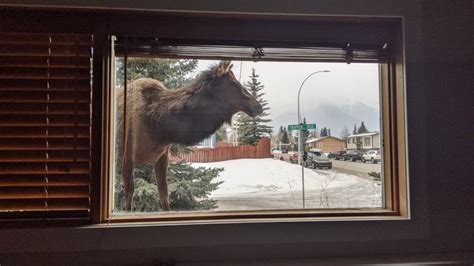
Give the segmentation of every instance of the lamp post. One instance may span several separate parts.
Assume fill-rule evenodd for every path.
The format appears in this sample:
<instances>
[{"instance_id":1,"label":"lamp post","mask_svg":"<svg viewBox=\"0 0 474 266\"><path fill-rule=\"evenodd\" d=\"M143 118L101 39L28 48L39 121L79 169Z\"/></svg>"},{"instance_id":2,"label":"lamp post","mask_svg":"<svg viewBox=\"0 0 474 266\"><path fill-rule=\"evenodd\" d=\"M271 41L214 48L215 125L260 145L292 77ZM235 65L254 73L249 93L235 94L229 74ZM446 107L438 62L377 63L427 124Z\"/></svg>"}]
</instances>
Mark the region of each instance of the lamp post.
<instances>
[{"instance_id":1,"label":"lamp post","mask_svg":"<svg viewBox=\"0 0 474 266\"><path fill-rule=\"evenodd\" d=\"M302 159L303 155L302 153L303 139L303 130L300 126L298 138L298 162L301 166L302 176L302 196L303 208L305 208L305 198L304 177L304 168ZM313 72L306 77L301 84L298 91L298 100L297 104L298 112L298 123L301 127L302 122L300 110L300 98L301 90L306 81L312 76L318 73L320 73L331 72L328 70L320 70L322 71L317 71Z\"/></svg>"}]
</instances>

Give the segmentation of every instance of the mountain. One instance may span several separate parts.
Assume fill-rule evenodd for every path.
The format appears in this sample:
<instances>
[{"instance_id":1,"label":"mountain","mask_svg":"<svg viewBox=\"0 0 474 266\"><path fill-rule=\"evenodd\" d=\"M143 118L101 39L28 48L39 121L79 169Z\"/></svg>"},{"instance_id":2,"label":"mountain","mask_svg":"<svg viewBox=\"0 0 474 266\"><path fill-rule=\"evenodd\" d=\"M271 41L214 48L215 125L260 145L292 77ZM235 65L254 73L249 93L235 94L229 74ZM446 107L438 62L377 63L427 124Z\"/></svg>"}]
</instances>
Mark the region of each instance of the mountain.
<instances>
[{"instance_id":1,"label":"mountain","mask_svg":"<svg viewBox=\"0 0 474 266\"><path fill-rule=\"evenodd\" d=\"M308 107L302 110L302 116L306 118L307 123L317 123L318 132L323 127L327 127L331 129L331 135L339 138L345 125L352 132L354 123L356 123L358 128L362 120L370 131L380 131L379 120L380 118L379 111L374 108L360 102L353 102L340 105L326 103ZM277 130L280 125L296 124L297 120L297 111L292 111L290 112L285 112L277 116L273 119L272 124Z\"/></svg>"}]
</instances>

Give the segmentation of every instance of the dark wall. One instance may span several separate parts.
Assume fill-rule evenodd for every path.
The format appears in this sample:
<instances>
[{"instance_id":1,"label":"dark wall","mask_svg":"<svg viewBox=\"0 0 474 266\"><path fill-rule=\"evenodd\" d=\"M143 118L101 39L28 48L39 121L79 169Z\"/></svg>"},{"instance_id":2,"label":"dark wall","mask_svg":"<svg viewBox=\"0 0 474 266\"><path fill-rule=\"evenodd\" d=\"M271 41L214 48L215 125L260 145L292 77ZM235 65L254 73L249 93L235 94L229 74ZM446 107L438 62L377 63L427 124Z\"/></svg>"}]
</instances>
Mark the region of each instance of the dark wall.
<instances>
[{"instance_id":1,"label":"dark wall","mask_svg":"<svg viewBox=\"0 0 474 266\"><path fill-rule=\"evenodd\" d=\"M309 1L277 1L230 1L214 2L205 0L202 5L188 4L197 9L236 11L263 11L280 13L345 14L388 15L404 17L406 48L406 67L410 184L411 203L413 218L409 221L338 223L255 224L238 226L225 225L209 226L199 225L176 227L171 226L119 228L42 229L0 230L0 263L25 264L88 264L97 263L123 264L156 263L161 260L174 260L181 262L234 260L245 264L260 259L291 264L304 258L300 263L329 262L395 262L434 261L464 258L474 260L474 169L472 165L473 135L473 62L472 1L450 0L399 1L348 1ZM170 9L184 7L179 4L165 1L163 5ZM329 261L324 258L336 258Z\"/></svg>"},{"instance_id":2,"label":"dark wall","mask_svg":"<svg viewBox=\"0 0 474 266\"><path fill-rule=\"evenodd\" d=\"M474 104L473 100L474 90L473 80L474 74L473 59L474 37L473 26L473 1L425 1L423 6L424 14L423 23L425 74L425 85L427 89L428 125L427 143L429 152L428 165L430 204L430 215L433 221L432 226L433 239L437 239L437 245L442 246L447 245L452 241L462 241L461 239L470 239L470 248L474 250L474 192L474 178L473 157L470 153L474 147Z\"/></svg>"}]
</instances>

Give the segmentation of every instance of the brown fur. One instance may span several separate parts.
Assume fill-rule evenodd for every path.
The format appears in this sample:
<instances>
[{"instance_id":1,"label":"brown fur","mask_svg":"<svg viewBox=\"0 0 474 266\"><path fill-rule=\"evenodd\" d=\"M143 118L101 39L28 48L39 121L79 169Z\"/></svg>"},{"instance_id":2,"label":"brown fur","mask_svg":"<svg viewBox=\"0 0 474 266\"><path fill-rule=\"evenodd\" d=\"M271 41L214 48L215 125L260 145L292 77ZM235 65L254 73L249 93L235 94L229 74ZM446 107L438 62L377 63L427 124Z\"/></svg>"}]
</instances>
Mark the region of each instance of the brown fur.
<instances>
[{"instance_id":1,"label":"brown fur","mask_svg":"<svg viewBox=\"0 0 474 266\"><path fill-rule=\"evenodd\" d=\"M133 192L133 169L136 164L153 164L163 210L169 210L166 174L168 165L168 153L172 144L194 145L213 133L225 122L229 122L236 112L243 111L250 115L254 116L262 113L262 107L235 78L231 70L232 66L229 61L221 61L219 64L202 73L190 84L178 90L170 90L164 87L159 81L151 79L139 79L130 83L127 90L127 114L125 138L123 136L124 92L120 90L117 96L117 148L124 179L126 203L126 210L131 211Z\"/></svg>"}]
</instances>

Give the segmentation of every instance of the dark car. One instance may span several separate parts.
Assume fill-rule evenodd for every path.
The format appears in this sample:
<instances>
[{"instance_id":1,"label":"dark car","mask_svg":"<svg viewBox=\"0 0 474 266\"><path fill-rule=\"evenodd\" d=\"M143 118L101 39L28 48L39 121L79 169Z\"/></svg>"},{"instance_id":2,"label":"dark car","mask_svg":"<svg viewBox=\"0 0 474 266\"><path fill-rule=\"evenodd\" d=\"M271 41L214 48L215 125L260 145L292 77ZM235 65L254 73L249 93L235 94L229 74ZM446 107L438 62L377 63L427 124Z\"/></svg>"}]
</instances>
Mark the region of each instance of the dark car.
<instances>
[{"instance_id":1,"label":"dark car","mask_svg":"<svg viewBox=\"0 0 474 266\"><path fill-rule=\"evenodd\" d=\"M334 152L329 152L327 155L328 158L332 159L336 158L336 153Z\"/></svg>"},{"instance_id":2,"label":"dark car","mask_svg":"<svg viewBox=\"0 0 474 266\"><path fill-rule=\"evenodd\" d=\"M363 157L364 153L363 151L353 150L349 150L351 151L346 151L348 152L344 154L342 158L345 161L352 161L354 162L358 160L362 160L362 155Z\"/></svg>"},{"instance_id":3,"label":"dark car","mask_svg":"<svg viewBox=\"0 0 474 266\"><path fill-rule=\"evenodd\" d=\"M331 169L332 167L332 163L329 159L324 153L316 151L309 151L307 154L306 158L305 163L306 166L314 168L314 169L323 168Z\"/></svg>"},{"instance_id":4,"label":"dark car","mask_svg":"<svg viewBox=\"0 0 474 266\"><path fill-rule=\"evenodd\" d=\"M335 152L335 157L333 157L337 160L343 160L343 155L347 152L343 150L341 151L339 151Z\"/></svg>"}]
</instances>

